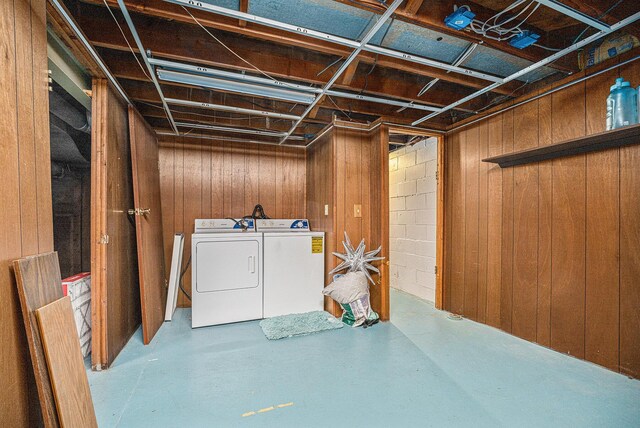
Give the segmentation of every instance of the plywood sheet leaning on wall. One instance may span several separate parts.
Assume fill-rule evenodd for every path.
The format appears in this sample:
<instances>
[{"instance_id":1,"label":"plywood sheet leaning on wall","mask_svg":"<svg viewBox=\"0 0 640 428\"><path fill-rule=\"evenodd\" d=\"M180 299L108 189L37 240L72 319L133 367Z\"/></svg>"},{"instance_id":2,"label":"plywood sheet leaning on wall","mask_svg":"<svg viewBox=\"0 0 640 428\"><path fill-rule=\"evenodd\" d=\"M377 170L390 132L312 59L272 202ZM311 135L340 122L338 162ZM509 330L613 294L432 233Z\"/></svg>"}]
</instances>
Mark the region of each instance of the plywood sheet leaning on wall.
<instances>
[{"instance_id":1,"label":"plywood sheet leaning on wall","mask_svg":"<svg viewBox=\"0 0 640 428\"><path fill-rule=\"evenodd\" d=\"M143 334L143 340L146 345L150 342L164 321L164 310L166 305L167 293L163 247L163 231L160 188L160 181L158 149L158 143L154 132L147 124L140 114L133 107L129 105L129 124L130 132L136 231Z\"/></svg>"},{"instance_id":2,"label":"plywood sheet leaning on wall","mask_svg":"<svg viewBox=\"0 0 640 428\"><path fill-rule=\"evenodd\" d=\"M57 253L51 252L43 254L20 259L13 262L18 292L20 299L31 359L43 420L45 427L59 427L55 406L54 396L47 367L43 345L37 323L35 310L62 298L62 286ZM74 323L72 331L76 340L75 329Z\"/></svg>"},{"instance_id":3,"label":"plywood sheet leaning on wall","mask_svg":"<svg viewBox=\"0 0 640 428\"><path fill-rule=\"evenodd\" d=\"M85 428L98 427L79 342L77 337L73 311L70 298L67 296L36 310L36 315L51 381L52 388L60 424L64 427L81 427Z\"/></svg>"},{"instance_id":4,"label":"plywood sheet leaning on wall","mask_svg":"<svg viewBox=\"0 0 640 428\"><path fill-rule=\"evenodd\" d=\"M92 174L91 211L91 246L92 296L92 367L99 370L110 365L140 324L140 304L135 227L133 220L128 217L128 210L134 207L127 106L115 93L104 79L94 79L92 105L92 147L91 170Z\"/></svg>"}]
</instances>

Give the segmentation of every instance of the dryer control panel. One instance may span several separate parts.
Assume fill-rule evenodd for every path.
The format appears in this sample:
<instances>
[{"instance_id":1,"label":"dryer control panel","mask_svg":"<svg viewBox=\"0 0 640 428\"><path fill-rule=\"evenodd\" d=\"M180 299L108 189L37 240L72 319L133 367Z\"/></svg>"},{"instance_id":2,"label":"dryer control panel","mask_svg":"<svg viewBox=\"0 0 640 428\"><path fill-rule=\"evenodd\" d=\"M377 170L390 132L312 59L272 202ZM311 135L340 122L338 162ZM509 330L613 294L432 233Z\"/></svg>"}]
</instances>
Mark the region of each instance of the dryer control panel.
<instances>
[{"instance_id":1,"label":"dryer control panel","mask_svg":"<svg viewBox=\"0 0 640 428\"><path fill-rule=\"evenodd\" d=\"M256 219L256 231L261 232L310 232L309 222L307 219Z\"/></svg>"},{"instance_id":2,"label":"dryer control panel","mask_svg":"<svg viewBox=\"0 0 640 428\"><path fill-rule=\"evenodd\" d=\"M196 219L195 222L194 233L209 233L232 232L241 232L248 231L252 232L255 231L255 223L254 219L248 219L244 218L240 219L232 219Z\"/></svg>"}]
</instances>

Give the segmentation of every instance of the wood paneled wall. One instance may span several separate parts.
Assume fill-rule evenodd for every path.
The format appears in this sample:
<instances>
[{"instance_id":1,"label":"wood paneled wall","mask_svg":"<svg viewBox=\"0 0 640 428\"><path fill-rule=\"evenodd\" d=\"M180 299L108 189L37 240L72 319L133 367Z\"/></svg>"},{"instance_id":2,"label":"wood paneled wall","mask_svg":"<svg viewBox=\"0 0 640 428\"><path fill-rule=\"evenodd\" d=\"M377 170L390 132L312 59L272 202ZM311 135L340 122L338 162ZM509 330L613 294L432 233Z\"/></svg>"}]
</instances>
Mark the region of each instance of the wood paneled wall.
<instances>
[{"instance_id":1,"label":"wood paneled wall","mask_svg":"<svg viewBox=\"0 0 640 428\"><path fill-rule=\"evenodd\" d=\"M446 145L446 238L445 309L499 328L520 337L635 377L640 377L640 257L640 171L640 146L632 146L501 169L497 165L480 162L482 158L605 131L606 96L616 77L622 76L636 85L640 83L640 62L635 62L543 97L449 134Z\"/></svg>"},{"instance_id":2,"label":"wood paneled wall","mask_svg":"<svg viewBox=\"0 0 640 428\"><path fill-rule=\"evenodd\" d=\"M338 259L330 253L334 251L344 252L342 245L345 230L355 246L364 238L369 251L382 245L382 255L388 258L388 131L384 125L371 130L365 128L358 130L335 127L313 144L309 150L307 164L308 177L307 188L307 199L308 213L313 229L326 232L326 273L338 265ZM379 279L381 283L371 287L371 305L385 321L389 317L388 294L388 272L386 263L380 263L381 277L374 275L374 279ZM341 314L341 309L331 301L327 301L327 309L337 315ZM362 205L361 217L355 217L354 205ZM324 215L324 205L329 205L329 216ZM332 282L327 274L326 283Z\"/></svg>"},{"instance_id":3,"label":"wood paneled wall","mask_svg":"<svg viewBox=\"0 0 640 428\"><path fill-rule=\"evenodd\" d=\"M131 156L127 105L116 94L105 79L93 79L92 110L93 123L92 130L91 212L92 246L91 258L92 284L92 366L96 369L108 368L141 323L141 316L135 226L127 211L134 207Z\"/></svg>"},{"instance_id":4,"label":"wood paneled wall","mask_svg":"<svg viewBox=\"0 0 640 428\"><path fill-rule=\"evenodd\" d=\"M331 279L328 273L336 264L336 257L331 253L336 250L335 218L334 211L335 174L334 155L334 137L332 131L325 134L307 150L307 178L306 182L307 214L312 230L325 232L325 285L331 283ZM325 308L335 313L334 302L329 298L325 296ZM326 205L329 213L325 216L325 205Z\"/></svg>"},{"instance_id":5,"label":"wood paneled wall","mask_svg":"<svg viewBox=\"0 0 640 428\"><path fill-rule=\"evenodd\" d=\"M10 265L13 260L29 255L52 251L53 246L49 128L45 0L19 1L0 1L0 116L0 199L1 214L0 229L0 297L2 304L0 315L0 376L2 387L0 391L0 419L4 426L19 427L35 426L41 421L36 389L29 362L29 357L14 275Z\"/></svg>"},{"instance_id":6,"label":"wood paneled wall","mask_svg":"<svg viewBox=\"0 0 640 428\"><path fill-rule=\"evenodd\" d=\"M305 218L307 214L305 193L306 185L306 155L304 149L255 144L220 142L204 139L160 136L160 175L166 266L169 266L174 233L185 232L185 244L183 258L184 267L191 254L191 236L196 218L211 218L240 217L251 214L256 204L261 204L270 218ZM184 287L189 293L191 288L191 274L189 268L182 279ZM178 306L189 306L191 302L180 292Z\"/></svg>"}]
</instances>

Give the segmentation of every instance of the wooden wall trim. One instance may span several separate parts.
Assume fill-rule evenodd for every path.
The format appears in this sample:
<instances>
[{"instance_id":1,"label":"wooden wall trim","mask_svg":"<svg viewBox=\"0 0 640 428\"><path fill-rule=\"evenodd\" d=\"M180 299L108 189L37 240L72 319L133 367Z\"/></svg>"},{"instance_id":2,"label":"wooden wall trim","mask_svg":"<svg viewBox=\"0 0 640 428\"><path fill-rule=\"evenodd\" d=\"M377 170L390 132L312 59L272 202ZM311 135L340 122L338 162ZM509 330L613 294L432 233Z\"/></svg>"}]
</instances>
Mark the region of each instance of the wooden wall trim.
<instances>
[{"instance_id":1,"label":"wooden wall trim","mask_svg":"<svg viewBox=\"0 0 640 428\"><path fill-rule=\"evenodd\" d=\"M444 309L444 282L443 284L445 265L445 225L446 221L445 206L445 189L446 185L445 152L445 137L440 135L437 139L437 194L436 235L436 276L435 307L438 309Z\"/></svg>"}]
</instances>

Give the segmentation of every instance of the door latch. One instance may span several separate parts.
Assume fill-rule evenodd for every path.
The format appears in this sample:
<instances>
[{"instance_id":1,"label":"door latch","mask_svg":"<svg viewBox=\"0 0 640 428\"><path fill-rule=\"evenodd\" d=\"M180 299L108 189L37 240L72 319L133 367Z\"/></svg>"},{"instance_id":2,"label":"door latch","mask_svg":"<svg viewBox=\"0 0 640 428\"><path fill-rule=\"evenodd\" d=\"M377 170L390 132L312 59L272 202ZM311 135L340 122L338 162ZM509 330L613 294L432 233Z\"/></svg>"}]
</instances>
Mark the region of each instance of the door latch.
<instances>
[{"instance_id":1,"label":"door latch","mask_svg":"<svg viewBox=\"0 0 640 428\"><path fill-rule=\"evenodd\" d=\"M145 216L148 214L150 214L151 209L149 208L137 208L133 209L129 209L127 214L132 215Z\"/></svg>"}]
</instances>

